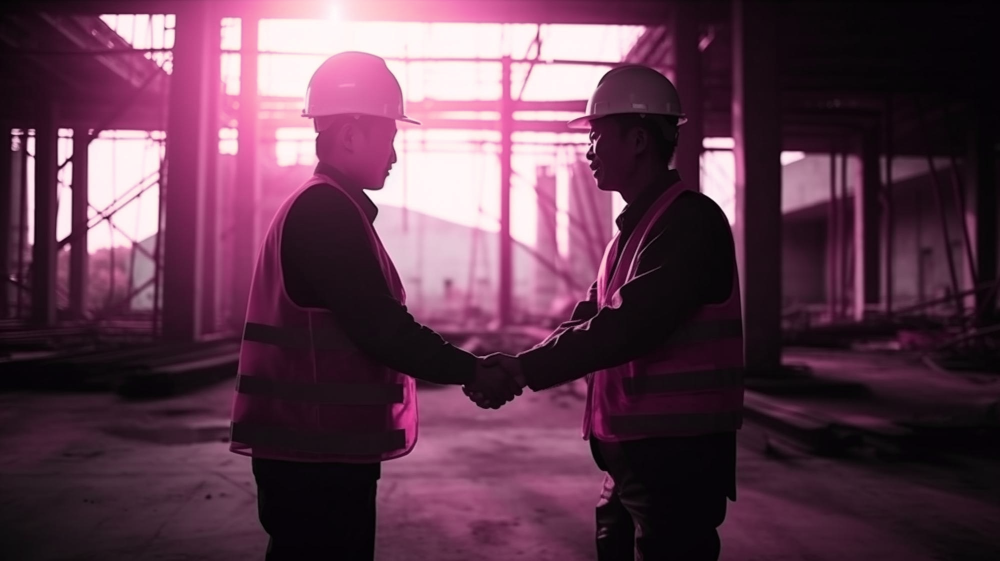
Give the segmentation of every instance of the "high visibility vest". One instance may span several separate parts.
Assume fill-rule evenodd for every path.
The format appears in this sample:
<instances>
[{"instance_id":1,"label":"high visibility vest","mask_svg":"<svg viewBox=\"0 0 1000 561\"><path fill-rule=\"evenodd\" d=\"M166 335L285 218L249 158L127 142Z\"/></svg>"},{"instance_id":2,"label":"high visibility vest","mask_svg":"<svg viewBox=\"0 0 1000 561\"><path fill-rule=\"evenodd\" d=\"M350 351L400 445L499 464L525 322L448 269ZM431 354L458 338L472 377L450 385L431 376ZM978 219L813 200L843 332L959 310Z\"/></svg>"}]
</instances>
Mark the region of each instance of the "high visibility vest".
<instances>
[{"instance_id":1,"label":"high visibility vest","mask_svg":"<svg viewBox=\"0 0 1000 561\"><path fill-rule=\"evenodd\" d=\"M322 308L302 308L291 301L284 286L281 263L281 236L289 208L303 191L317 184L327 184L343 191L330 177L315 175L282 204L271 224L261 248L252 281L241 348L232 417L230 451L257 458L310 462L372 463L401 457L411 451L417 439L417 405L414 379L378 363L361 352L344 333L333 314ZM374 229L365 216L371 249L379 258L386 281L393 295L404 304L405 294L398 273ZM362 208L354 203L363 218Z\"/></svg>"},{"instance_id":2,"label":"high visibility vest","mask_svg":"<svg viewBox=\"0 0 1000 561\"><path fill-rule=\"evenodd\" d=\"M628 363L591 373L587 376L588 390L583 430L585 440L591 435L606 441L626 441L646 438L693 436L737 430L742 426L744 355L741 303L735 259L733 255L733 281L730 297L721 304L705 306L653 351ZM649 240L652 227L667 209L686 188L679 184L666 191L645 214L625 244L616 269L611 271L620 233L608 244L597 279L598 307L618 307L621 302L619 289L637 274L639 249Z\"/></svg>"}]
</instances>

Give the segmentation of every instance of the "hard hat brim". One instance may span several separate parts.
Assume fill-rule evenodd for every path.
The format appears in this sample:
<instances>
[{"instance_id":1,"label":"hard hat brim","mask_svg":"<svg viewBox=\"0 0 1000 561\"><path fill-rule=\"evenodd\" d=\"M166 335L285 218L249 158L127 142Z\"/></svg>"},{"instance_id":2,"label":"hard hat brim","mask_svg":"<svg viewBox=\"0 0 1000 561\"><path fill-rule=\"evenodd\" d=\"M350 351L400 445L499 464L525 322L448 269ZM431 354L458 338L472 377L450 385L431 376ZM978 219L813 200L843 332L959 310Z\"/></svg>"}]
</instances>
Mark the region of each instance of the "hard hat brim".
<instances>
[{"instance_id":1,"label":"hard hat brim","mask_svg":"<svg viewBox=\"0 0 1000 561\"><path fill-rule=\"evenodd\" d=\"M616 115L637 114L641 114L660 115L664 117L674 117L678 119L677 127L686 123L688 119L685 115L666 115L655 113L648 113L637 111L624 112L601 114L591 114L576 118L567 122L568 129L582 129L586 130L591 128L591 121L602 118Z\"/></svg>"},{"instance_id":2,"label":"hard hat brim","mask_svg":"<svg viewBox=\"0 0 1000 561\"><path fill-rule=\"evenodd\" d=\"M591 129L591 120L602 117L603 116L598 115L586 115L570 120L567 124L567 126L572 129Z\"/></svg>"},{"instance_id":3,"label":"hard hat brim","mask_svg":"<svg viewBox=\"0 0 1000 561\"><path fill-rule=\"evenodd\" d=\"M391 119L396 121L400 121L416 125L422 125L421 122L403 115L395 117L392 117L370 113L360 112L356 112L352 113L343 113L345 114L362 115L381 118ZM302 117L312 119L318 119L324 117L332 117L337 115L313 115L303 112Z\"/></svg>"}]
</instances>

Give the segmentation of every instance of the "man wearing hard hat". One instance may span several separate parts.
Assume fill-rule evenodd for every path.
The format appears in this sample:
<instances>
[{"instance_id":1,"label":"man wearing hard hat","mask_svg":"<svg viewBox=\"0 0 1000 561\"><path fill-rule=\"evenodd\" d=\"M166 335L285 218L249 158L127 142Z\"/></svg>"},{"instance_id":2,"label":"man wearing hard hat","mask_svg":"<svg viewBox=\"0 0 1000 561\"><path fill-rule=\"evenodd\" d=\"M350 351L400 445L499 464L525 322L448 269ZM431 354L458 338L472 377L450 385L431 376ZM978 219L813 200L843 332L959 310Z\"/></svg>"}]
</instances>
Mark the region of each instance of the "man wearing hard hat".
<instances>
[{"instance_id":1,"label":"man wearing hard hat","mask_svg":"<svg viewBox=\"0 0 1000 561\"><path fill-rule=\"evenodd\" d=\"M373 225L378 209L363 191L381 189L397 156L393 147L397 121L419 124L405 115L401 87L381 57L350 51L327 58L310 80L303 114L314 121L319 162L314 174L277 211L260 249L250 291L232 414L231 451L250 457L257 485L260 522L270 537L266 558L270 561L322 559L365 560L374 559L376 488L382 461L403 457L413 449L417 438L417 407L414 378L476 389L501 404L520 394L523 386L502 369L483 367L476 357L445 342L438 334L416 322L406 309L403 284Z\"/></svg>"},{"instance_id":2,"label":"man wearing hard hat","mask_svg":"<svg viewBox=\"0 0 1000 561\"><path fill-rule=\"evenodd\" d=\"M610 241L588 299L578 304L571 320L561 325L548 339L515 357L496 355L488 359L523 377L535 392L586 376L588 390L583 428L599 467L607 473L596 511L598 560L603 561L681 559L688 561L716 560L721 550L717 528L724 520L728 499L735 500L736 431L742 426L744 356L741 305L734 242L727 218L712 199L686 187L670 164L684 119L676 89L666 77L649 67L625 64L604 74L588 104L586 115L571 122L574 127L589 128L591 144L587 154L599 189L618 192L628 204L616 220L620 232ZM482 406L497 405L470 389L466 393Z\"/></svg>"}]
</instances>

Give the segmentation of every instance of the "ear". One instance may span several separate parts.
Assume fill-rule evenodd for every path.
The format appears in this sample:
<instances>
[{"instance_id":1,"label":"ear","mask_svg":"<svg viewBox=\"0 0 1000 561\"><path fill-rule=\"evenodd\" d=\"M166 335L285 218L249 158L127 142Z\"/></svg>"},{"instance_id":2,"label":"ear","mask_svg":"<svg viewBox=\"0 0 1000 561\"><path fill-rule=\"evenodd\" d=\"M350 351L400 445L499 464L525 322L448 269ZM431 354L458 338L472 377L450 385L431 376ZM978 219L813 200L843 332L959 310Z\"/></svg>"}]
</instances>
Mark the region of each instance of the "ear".
<instances>
[{"instance_id":1,"label":"ear","mask_svg":"<svg viewBox=\"0 0 1000 561\"><path fill-rule=\"evenodd\" d=\"M339 145L343 147L347 152L352 153L356 151L359 131L354 121L350 120L343 125L338 133L337 141Z\"/></svg>"},{"instance_id":2,"label":"ear","mask_svg":"<svg viewBox=\"0 0 1000 561\"><path fill-rule=\"evenodd\" d=\"M641 127L634 127L631 133L632 137L631 141L635 151L635 154L641 154L649 150L652 140L646 130Z\"/></svg>"}]
</instances>

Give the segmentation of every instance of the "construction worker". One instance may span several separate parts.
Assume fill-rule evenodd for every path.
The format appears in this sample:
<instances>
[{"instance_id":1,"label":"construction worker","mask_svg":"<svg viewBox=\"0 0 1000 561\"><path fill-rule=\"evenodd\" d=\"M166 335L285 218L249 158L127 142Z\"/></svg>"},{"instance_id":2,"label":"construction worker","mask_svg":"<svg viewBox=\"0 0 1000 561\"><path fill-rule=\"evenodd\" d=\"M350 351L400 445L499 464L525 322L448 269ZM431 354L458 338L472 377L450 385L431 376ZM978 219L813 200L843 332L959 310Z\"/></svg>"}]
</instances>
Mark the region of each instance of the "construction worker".
<instances>
[{"instance_id":1,"label":"construction worker","mask_svg":"<svg viewBox=\"0 0 1000 561\"><path fill-rule=\"evenodd\" d=\"M539 345L514 357L496 354L490 360L523 377L536 392L586 376L588 388L583 430L598 465L607 474L596 511L598 560L605 561L680 559L688 561L716 560L721 552L717 528L724 520L728 499L735 500L736 432L742 424L744 362L741 307L734 243L726 215L710 198L686 187L670 164L684 118L675 86L659 72L640 65L624 65L605 73L589 101L586 114L570 124L591 129L588 156L600 190L618 192L628 204L616 220L619 232L609 244L588 298L577 305L571 318ZM467 388L466 393L482 406L491 406L489 398Z\"/></svg>"},{"instance_id":2,"label":"construction worker","mask_svg":"<svg viewBox=\"0 0 1000 561\"><path fill-rule=\"evenodd\" d=\"M417 323L407 311L402 283L373 226L378 209L363 191L381 189L397 156L393 146L397 121L420 124L405 116L402 89L383 59L366 53L346 52L328 58L310 79L303 114L314 122L318 163L314 175L287 199L271 222L258 256L248 302L232 416L230 451L250 457L257 485L259 520L270 537L266 557L269 561L322 559L367 560L374 559L376 488L382 461L403 457L412 450L417 438L417 407L414 377L438 384L466 384L502 403L521 393L521 386L499 368L484 368L478 358L445 342L437 333Z\"/></svg>"}]
</instances>

